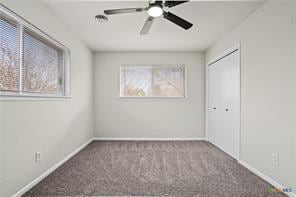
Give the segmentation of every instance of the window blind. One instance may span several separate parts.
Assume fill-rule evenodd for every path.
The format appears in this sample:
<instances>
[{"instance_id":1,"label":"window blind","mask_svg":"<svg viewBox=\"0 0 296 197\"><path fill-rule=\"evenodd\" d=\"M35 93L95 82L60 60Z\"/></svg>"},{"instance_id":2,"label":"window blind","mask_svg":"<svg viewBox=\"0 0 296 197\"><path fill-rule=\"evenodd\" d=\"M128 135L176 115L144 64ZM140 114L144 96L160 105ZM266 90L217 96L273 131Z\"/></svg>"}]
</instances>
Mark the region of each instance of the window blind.
<instances>
[{"instance_id":1,"label":"window blind","mask_svg":"<svg viewBox=\"0 0 296 197\"><path fill-rule=\"evenodd\" d=\"M36 35L32 32L27 29L24 30L23 49L23 77L24 81L23 90L29 92L38 92L55 93L61 91L61 88L58 87L62 85L60 79L61 75L61 71L60 67L62 55L62 51L59 49L51 45L43 39Z\"/></svg>"},{"instance_id":2,"label":"window blind","mask_svg":"<svg viewBox=\"0 0 296 197\"><path fill-rule=\"evenodd\" d=\"M0 91L18 91L19 87L19 60L20 62L19 53L19 28L17 24L13 21L8 19L2 15L0 15L0 77Z\"/></svg>"},{"instance_id":3,"label":"window blind","mask_svg":"<svg viewBox=\"0 0 296 197\"><path fill-rule=\"evenodd\" d=\"M34 96L38 97L43 96L47 97L64 96L68 96L70 92L69 86L70 82L70 50L60 43L45 33L10 10L0 4L0 96Z\"/></svg>"}]
</instances>

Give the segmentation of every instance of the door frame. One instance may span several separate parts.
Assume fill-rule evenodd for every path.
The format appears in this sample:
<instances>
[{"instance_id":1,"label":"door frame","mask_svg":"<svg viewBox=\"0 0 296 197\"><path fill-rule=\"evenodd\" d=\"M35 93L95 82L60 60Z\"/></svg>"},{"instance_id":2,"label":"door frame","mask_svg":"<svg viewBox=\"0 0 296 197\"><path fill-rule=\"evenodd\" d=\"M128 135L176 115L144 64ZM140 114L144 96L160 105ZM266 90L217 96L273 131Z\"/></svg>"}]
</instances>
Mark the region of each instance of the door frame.
<instances>
[{"instance_id":1,"label":"door frame","mask_svg":"<svg viewBox=\"0 0 296 197\"><path fill-rule=\"evenodd\" d=\"M226 50L219 55L214 58L213 58L206 62L205 75L206 73L205 86L206 93L205 96L205 138L209 143L209 132L208 128L209 122L209 115L208 111L209 107L209 66L215 62L219 61L219 60L224 58L224 57L229 55L235 51L238 51L239 55L239 62L240 82L240 108L239 106L240 111L239 124L238 142L237 153L238 153L237 158L234 158L239 161L241 157L240 158L241 152L241 123L242 111L241 106L242 100L241 91L242 85L241 58L241 43L239 42L232 47Z\"/></svg>"}]
</instances>

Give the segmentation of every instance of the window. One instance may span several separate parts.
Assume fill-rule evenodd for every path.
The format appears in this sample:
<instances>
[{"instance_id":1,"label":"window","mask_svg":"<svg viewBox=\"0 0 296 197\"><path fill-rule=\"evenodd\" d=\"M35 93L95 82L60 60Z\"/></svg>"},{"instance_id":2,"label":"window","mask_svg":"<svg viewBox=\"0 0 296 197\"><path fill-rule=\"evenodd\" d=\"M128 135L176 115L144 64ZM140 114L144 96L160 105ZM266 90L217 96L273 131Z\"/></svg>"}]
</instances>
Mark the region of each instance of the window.
<instances>
[{"instance_id":1,"label":"window","mask_svg":"<svg viewBox=\"0 0 296 197\"><path fill-rule=\"evenodd\" d=\"M0 19L0 74L1 78L0 79L0 87L1 91L17 91L19 87L18 86L19 64L19 46L18 42L19 38L18 26L14 23L9 21L2 17Z\"/></svg>"},{"instance_id":2,"label":"window","mask_svg":"<svg viewBox=\"0 0 296 197\"><path fill-rule=\"evenodd\" d=\"M185 67L181 65L157 65L145 66L141 65L137 66L131 65L125 65L121 67L120 93L120 97L127 98L185 98Z\"/></svg>"},{"instance_id":3,"label":"window","mask_svg":"<svg viewBox=\"0 0 296 197\"><path fill-rule=\"evenodd\" d=\"M0 96L25 96L52 97L69 96L69 66L70 50L43 32L0 4L0 86Z\"/></svg>"}]
</instances>

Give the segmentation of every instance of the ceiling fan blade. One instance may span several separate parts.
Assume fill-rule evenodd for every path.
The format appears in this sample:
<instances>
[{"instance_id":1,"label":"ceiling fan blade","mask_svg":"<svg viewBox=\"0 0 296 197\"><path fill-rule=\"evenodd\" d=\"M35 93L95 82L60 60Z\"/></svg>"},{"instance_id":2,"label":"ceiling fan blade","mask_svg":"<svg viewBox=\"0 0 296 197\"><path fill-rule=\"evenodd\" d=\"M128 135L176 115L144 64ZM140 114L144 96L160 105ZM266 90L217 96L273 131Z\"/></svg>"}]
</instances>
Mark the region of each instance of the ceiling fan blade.
<instances>
[{"instance_id":1,"label":"ceiling fan blade","mask_svg":"<svg viewBox=\"0 0 296 197\"><path fill-rule=\"evenodd\" d=\"M189 0L185 1L165 1L165 6L170 8L184 3L188 2Z\"/></svg>"},{"instance_id":2,"label":"ceiling fan blade","mask_svg":"<svg viewBox=\"0 0 296 197\"><path fill-rule=\"evenodd\" d=\"M104 13L107 15L119 14L132 13L141 12L145 10L145 8L127 8L123 9L118 9L104 10Z\"/></svg>"},{"instance_id":3,"label":"ceiling fan blade","mask_svg":"<svg viewBox=\"0 0 296 197\"><path fill-rule=\"evenodd\" d=\"M158 0L154 1L149 1L149 5L163 5L163 1L161 0Z\"/></svg>"},{"instance_id":4,"label":"ceiling fan blade","mask_svg":"<svg viewBox=\"0 0 296 197\"><path fill-rule=\"evenodd\" d=\"M147 18L143 27L140 33L142 35L146 35L149 31L151 27L154 20L154 17L151 17L151 16Z\"/></svg>"},{"instance_id":5,"label":"ceiling fan blade","mask_svg":"<svg viewBox=\"0 0 296 197\"><path fill-rule=\"evenodd\" d=\"M164 16L164 18L183 28L186 30L187 30L193 26L193 24L173 14L169 12L165 12L163 16Z\"/></svg>"}]
</instances>

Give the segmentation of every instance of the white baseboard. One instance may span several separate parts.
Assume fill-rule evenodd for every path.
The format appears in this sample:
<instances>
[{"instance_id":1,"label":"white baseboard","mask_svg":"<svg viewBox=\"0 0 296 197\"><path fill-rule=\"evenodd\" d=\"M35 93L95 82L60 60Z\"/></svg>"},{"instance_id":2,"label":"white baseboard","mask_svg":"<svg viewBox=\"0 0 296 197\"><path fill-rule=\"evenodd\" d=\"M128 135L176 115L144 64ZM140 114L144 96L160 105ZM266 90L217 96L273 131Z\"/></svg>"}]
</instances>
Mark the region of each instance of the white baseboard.
<instances>
[{"instance_id":1,"label":"white baseboard","mask_svg":"<svg viewBox=\"0 0 296 197\"><path fill-rule=\"evenodd\" d=\"M59 162L53 166L41 175L35 179L30 183L24 187L12 196L13 197L19 197L26 193L28 191L33 187L39 183L39 182L45 178L54 171L67 161L77 153L85 147L91 142L93 141L93 138L83 144L75 150L72 152Z\"/></svg>"},{"instance_id":2,"label":"white baseboard","mask_svg":"<svg viewBox=\"0 0 296 197\"><path fill-rule=\"evenodd\" d=\"M247 163L241 160L239 160L238 163L240 164L251 171L252 172L266 181L272 185L276 188L281 189L281 191L284 187L285 189L285 187L274 180L260 171L253 167ZM286 194L290 197L296 197L296 194L294 192L290 192L288 193L284 193Z\"/></svg>"},{"instance_id":3,"label":"white baseboard","mask_svg":"<svg viewBox=\"0 0 296 197\"><path fill-rule=\"evenodd\" d=\"M94 140L101 141L206 141L206 139L204 138L111 138L99 137L95 137Z\"/></svg>"}]
</instances>

